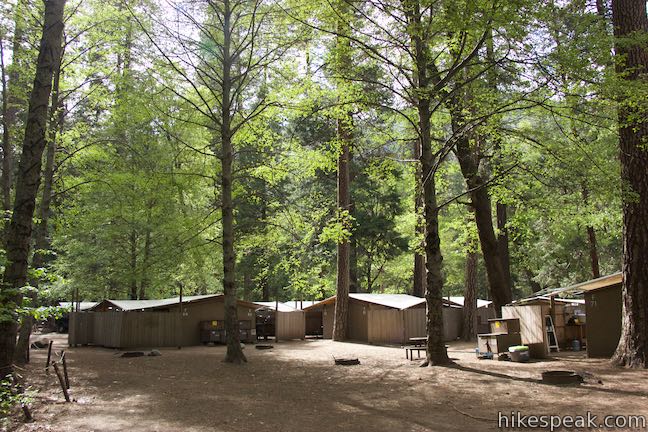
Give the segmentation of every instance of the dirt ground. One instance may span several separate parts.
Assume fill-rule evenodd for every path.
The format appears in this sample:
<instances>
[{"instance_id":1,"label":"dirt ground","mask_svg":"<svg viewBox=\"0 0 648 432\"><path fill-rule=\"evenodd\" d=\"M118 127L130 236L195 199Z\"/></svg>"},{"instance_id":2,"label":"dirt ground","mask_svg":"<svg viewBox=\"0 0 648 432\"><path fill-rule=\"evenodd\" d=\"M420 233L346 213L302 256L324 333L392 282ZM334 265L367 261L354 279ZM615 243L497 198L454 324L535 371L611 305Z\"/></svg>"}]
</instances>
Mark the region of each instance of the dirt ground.
<instances>
[{"instance_id":1,"label":"dirt ground","mask_svg":"<svg viewBox=\"0 0 648 432\"><path fill-rule=\"evenodd\" d=\"M33 388L38 390L33 409L36 422L15 427L15 431L309 431L481 431L498 430L498 412L520 411L523 415L544 414L585 415L588 410L597 416L630 414L648 416L648 372L611 368L606 361L586 359L583 353L571 353L560 359L525 364L476 359L473 344L452 343L448 352L455 361L455 367L419 368L419 362L406 360L402 348L315 340L277 343L272 350L256 350L249 344L244 351L250 361L242 367L223 363L225 346L162 349L160 357L118 358L115 350L92 347L71 348L66 355L69 363L73 403L65 404L55 374L43 372L46 350L34 351L28 371ZM539 382L540 372L548 369L568 369L587 373L586 383L575 386L550 386ZM333 357L356 356L362 361L360 366L333 366ZM54 338L56 350L67 348L65 335L43 335Z\"/></svg>"}]
</instances>

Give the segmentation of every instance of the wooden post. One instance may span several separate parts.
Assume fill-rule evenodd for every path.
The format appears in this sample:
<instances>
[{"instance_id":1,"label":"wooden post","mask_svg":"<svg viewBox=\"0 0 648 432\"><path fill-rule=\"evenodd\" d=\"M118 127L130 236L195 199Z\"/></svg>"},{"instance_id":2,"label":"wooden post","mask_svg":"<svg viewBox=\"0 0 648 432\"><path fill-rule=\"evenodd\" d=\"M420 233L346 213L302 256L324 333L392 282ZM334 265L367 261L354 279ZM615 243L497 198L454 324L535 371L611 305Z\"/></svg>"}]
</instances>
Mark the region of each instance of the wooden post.
<instances>
[{"instance_id":1,"label":"wooden post","mask_svg":"<svg viewBox=\"0 0 648 432\"><path fill-rule=\"evenodd\" d=\"M69 379L66 361L65 351L62 352L61 360L63 367L64 378L66 387L68 390L70 387Z\"/></svg>"},{"instance_id":2,"label":"wooden post","mask_svg":"<svg viewBox=\"0 0 648 432\"><path fill-rule=\"evenodd\" d=\"M66 402L70 402L71 401L66 387L64 381L64 379L58 367L56 362L52 362L52 366L53 366L61 387L63 391L64 396L66 400Z\"/></svg>"},{"instance_id":3,"label":"wooden post","mask_svg":"<svg viewBox=\"0 0 648 432\"><path fill-rule=\"evenodd\" d=\"M52 349L53 341L50 340L49 342L48 349L47 360L45 370L48 371L49 369L51 357L51 353Z\"/></svg>"}]
</instances>

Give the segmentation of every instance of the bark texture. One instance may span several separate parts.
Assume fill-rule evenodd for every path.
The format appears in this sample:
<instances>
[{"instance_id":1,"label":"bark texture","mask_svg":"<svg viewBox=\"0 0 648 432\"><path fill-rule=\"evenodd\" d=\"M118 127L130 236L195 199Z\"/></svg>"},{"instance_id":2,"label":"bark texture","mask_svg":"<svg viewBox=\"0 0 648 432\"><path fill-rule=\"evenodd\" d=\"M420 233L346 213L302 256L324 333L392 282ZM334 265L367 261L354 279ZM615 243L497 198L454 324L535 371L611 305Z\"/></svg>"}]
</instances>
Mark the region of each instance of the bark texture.
<instances>
[{"instance_id":1,"label":"bark texture","mask_svg":"<svg viewBox=\"0 0 648 432\"><path fill-rule=\"evenodd\" d=\"M416 167L415 178L415 198L414 207L417 220L416 231L416 235L423 239L425 235L425 226L421 216L423 212L423 193L421 185L421 166L419 162ZM421 253L415 252L414 257L414 266L413 295L417 297L424 297L426 286L425 256ZM415 160L420 160L421 154L420 141L416 140L413 146ZM424 241L422 241L421 247L424 248Z\"/></svg>"},{"instance_id":2,"label":"bark texture","mask_svg":"<svg viewBox=\"0 0 648 432\"><path fill-rule=\"evenodd\" d=\"M438 156L433 150L431 131L431 98L429 90L432 86L432 80L429 75L429 69L433 64L429 54L430 49L428 37L419 30L423 27L420 3L416 1L406 1L405 12L408 22L410 42L415 63L415 80L417 85L414 102L418 117L418 129L421 152L420 160L425 226L426 288L425 292L426 306L426 331L427 337L425 365L430 366L447 364L450 362L445 347L444 336L442 291L443 293L442 258L439 231L439 209L437 203L435 178Z\"/></svg>"},{"instance_id":3,"label":"bark texture","mask_svg":"<svg viewBox=\"0 0 648 432\"><path fill-rule=\"evenodd\" d=\"M350 259L351 250L349 238L345 238L337 242L337 280L333 332L332 336L333 340L340 341L346 340L348 332L348 308L350 284ZM337 121L337 134L341 147L338 159L337 196L338 209L342 214L350 215L350 206L351 202L350 193L350 167L352 132L352 119L350 113L346 113L344 117ZM337 57L337 67L339 75L344 77L351 66L350 43L349 39L342 36L349 33L349 25L345 18L340 18L338 22L338 34L336 43ZM339 11L342 17L348 13L349 6L345 2L341 2ZM346 221L348 217L344 216L341 220ZM350 230L352 226L346 226L344 228Z\"/></svg>"},{"instance_id":4,"label":"bark texture","mask_svg":"<svg viewBox=\"0 0 648 432\"><path fill-rule=\"evenodd\" d=\"M45 5L45 15L42 35L40 43L35 78L30 96L25 133L16 181L16 190L12 217L7 232L7 264L4 272L0 307L13 315L16 307L23 301L19 289L26 285L30 244L32 237L32 221L34 214L36 199L41 179L42 156L46 143L46 130L48 119L48 104L52 87L52 79L57 62L61 55L61 42L63 27L63 13L65 0L46 0ZM17 323L15 317L0 322L0 379L11 372L16 340Z\"/></svg>"},{"instance_id":5,"label":"bark texture","mask_svg":"<svg viewBox=\"0 0 648 432\"><path fill-rule=\"evenodd\" d=\"M478 254L474 251L469 251L466 255L465 271L464 276L464 299L463 316L462 339L466 341L474 340L476 336L475 322L476 318L477 300L477 274Z\"/></svg>"},{"instance_id":6,"label":"bark texture","mask_svg":"<svg viewBox=\"0 0 648 432\"><path fill-rule=\"evenodd\" d=\"M350 284L350 239L346 239L337 243L337 281L335 311L335 315L333 331L333 340L342 341L347 338L348 316L348 303ZM337 196L339 211L349 211L350 203L350 184L349 171L350 149L351 133L346 119L338 122L338 136L342 143L341 153L338 159L338 191Z\"/></svg>"},{"instance_id":7,"label":"bark texture","mask_svg":"<svg viewBox=\"0 0 648 432\"><path fill-rule=\"evenodd\" d=\"M512 296L510 282L506 274L501 248L493 226L492 205L488 190L486 181L479 172L479 156L476 150L472 148L470 138L463 129L464 121L461 111L461 104L456 100L452 105L451 111L453 132L456 136L455 152L470 195L486 270L492 301L499 317L501 314L501 307L511 302Z\"/></svg>"},{"instance_id":8,"label":"bark texture","mask_svg":"<svg viewBox=\"0 0 648 432\"><path fill-rule=\"evenodd\" d=\"M232 8L229 0L224 0L222 5L223 17L223 43L222 52L223 56L222 93L222 113L220 133L221 145L221 202L222 224L223 279L226 335L227 345L226 362L239 364L247 361L241 347L239 325L237 311L237 297L235 275L234 220L232 195L233 187L233 174L232 170L234 158L231 124L232 118L232 91L233 83L232 76L233 60L231 51L232 21Z\"/></svg>"},{"instance_id":9,"label":"bark texture","mask_svg":"<svg viewBox=\"0 0 648 432\"><path fill-rule=\"evenodd\" d=\"M62 128L65 113L59 97L59 88L61 73L61 67L62 53L58 60L54 72L51 102L49 131L47 139L45 166L43 172L43 186L38 214L40 219L34 230L34 252L31 265L34 269L45 267L47 260L47 252L50 248L49 229L49 223L53 190L55 163L55 156L57 149L57 140L59 132ZM31 315L23 317L20 327L18 340L13 360L18 364L24 364L29 362L29 354L30 338L34 321ZM32 291L30 295L32 303L35 307L37 300L37 291ZM39 280L35 277L30 283L36 290L39 286Z\"/></svg>"},{"instance_id":10,"label":"bark texture","mask_svg":"<svg viewBox=\"0 0 648 432\"><path fill-rule=\"evenodd\" d=\"M618 109L621 173L624 191L623 214L623 317L621 337L613 361L617 364L629 367L644 368L648 367L648 223L648 144L648 111L644 94L643 99L633 98L629 95L619 101ZM627 82L627 87L641 85L644 93L648 87L648 47L646 42L648 35L648 19L645 0L612 0L612 9L615 39L616 63L616 70L621 80Z\"/></svg>"},{"instance_id":11,"label":"bark texture","mask_svg":"<svg viewBox=\"0 0 648 432\"><path fill-rule=\"evenodd\" d=\"M24 36L25 17L27 13L27 3L23 0L18 0L14 8L14 32L12 44L12 54L13 60L8 73L9 83L5 83L3 75L3 135L2 148L3 152L2 171L0 178L0 186L2 190L3 211L11 210L11 192L13 184L14 170L14 143L17 137L17 126L18 114L25 101L20 97L17 89L21 80L21 67L20 60L23 55L23 49L22 45Z\"/></svg>"},{"instance_id":12,"label":"bark texture","mask_svg":"<svg viewBox=\"0 0 648 432\"><path fill-rule=\"evenodd\" d=\"M591 268L592 276L595 279L601 277L600 272L597 243L596 234L594 227L589 224L586 228L588 240L590 260L590 264ZM589 191L587 187L583 184L582 191L582 197L585 204L587 205L589 200Z\"/></svg>"}]
</instances>

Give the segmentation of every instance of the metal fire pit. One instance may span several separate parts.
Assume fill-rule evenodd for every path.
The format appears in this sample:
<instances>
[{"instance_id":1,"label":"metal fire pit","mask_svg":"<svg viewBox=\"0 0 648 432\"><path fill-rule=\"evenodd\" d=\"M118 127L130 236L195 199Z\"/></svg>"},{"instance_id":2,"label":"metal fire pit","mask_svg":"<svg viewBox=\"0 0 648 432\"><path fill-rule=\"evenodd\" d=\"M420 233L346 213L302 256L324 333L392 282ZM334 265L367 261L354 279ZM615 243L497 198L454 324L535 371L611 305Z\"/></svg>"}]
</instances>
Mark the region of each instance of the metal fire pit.
<instances>
[{"instance_id":1,"label":"metal fire pit","mask_svg":"<svg viewBox=\"0 0 648 432\"><path fill-rule=\"evenodd\" d=\"M355 365L359 365L360 363L359 359L357 358L335 358L334 356L334 361L335 365L350 366Z\"/></svg>"},{"instance_id":2,"label":"metal fire pit","mask_svg":"<svg viewBox=\"0 0 648 432\"><path fill-rule=\"evenodd\" d=\"M558 385L563 384L578 384L583 381L582 376L573 371L557 370L549 371L542 372L542 383Z\"/></svg>"}]
</instances>

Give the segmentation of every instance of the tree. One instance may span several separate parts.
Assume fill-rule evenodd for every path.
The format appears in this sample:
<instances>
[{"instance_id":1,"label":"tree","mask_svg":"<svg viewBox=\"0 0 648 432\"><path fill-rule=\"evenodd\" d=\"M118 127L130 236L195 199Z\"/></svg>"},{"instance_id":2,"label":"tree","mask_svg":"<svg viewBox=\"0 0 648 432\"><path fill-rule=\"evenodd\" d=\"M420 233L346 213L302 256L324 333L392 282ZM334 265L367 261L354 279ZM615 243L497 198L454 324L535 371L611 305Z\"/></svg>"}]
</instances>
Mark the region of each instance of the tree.
<instances>
[{"instance_id":1,"label":"tree","mask_svg":"<svg viewBox=\"0 0 648 432\"><path fill-rule=\"evenodd\" d=\"M219 206L222 232L223 282L227 339L226 362L241 363L247 361L239 343L239 324L237 316L236 255L235 212L234 205L235 179L246 169L237 165L237 147L246 142L251 142L257 138L255 130L251 124L273 105L266 92L262 91L264 75L272 63L278 60L286 49L285 35L274 34L270 41L270 27L278 22L269 22L272 15L263 1L223 0L222 1L188 2L173 6L177 19L177 27L166 25L162 28L163 35L178 42L176 46L168 48L154 39L151 31L146 34L165 61L168 69L164 74L165 88L196 110L179 120L202 126L211 135L211 151L219 162L218 183L220 198ZM184 29L194 29L195 33L185 32Z\"/></svg>"},{"instance_id":2,"label":"tree","mask_svg":"<svg viewBox=\"0 0 648 432\"><path fill-rule=\"evenodd\" d=\"M619 134L621 173L623 192L623 318L621 337L613 359L615 363L629 367L648 368L648 276L646 265L648 261L648 189L648 110L646 103L648 92L648 50L646 42L648 35L648 14L645 0L612 0L612 11L615 41L616 71L620 79L621 94L618 98Z\"/></svg>"},{"instance_id":3,"label":"tree","mask_svg":"<svg viewBox=\"0 0 648 432\"><path fill-rule=\"evenodd\" d=\"M22 301L21 289L28 283L28 264L30 245L32 238L32 221L41 175L42 156L46 143L46 129L48 121L48 103L52 87L52 80L56 64L60 61L63 26L63 15L65 0L48 0L45 4L43 29L33 87L30 97L24 138L16 183L16 191L12 217L7 232L7 264L3 276L0 309L0 379L11 372L16 339L17 324L14 310Z\"/></svg>"},{"instance_id":4,"label":"tree","mask_svg":"<svg viewBox=\"0 0 648 432\"><path fill-rule=\"evenodd\" d=\"M352 128L353 120L351 115L345 110L337 121L337 136L340 147L338 161L337 201L339 218L343 228L348 234L343 235L337 242L337 278L335 312L333 330L333 340L343 341L347 338L349 293L350 283L350 262L351 244L350 240L352 224L351 213L351 179L350 172L351 162ZM348 21L349 8L345 1L340 1L338 11L341 16L337 21L338 25L336 40L335 64L337 70L339 87L338 91L342 94L345 89L344 77L348 77L352 61L350 43L348 39L350 28ZM341 95L340 99L344 102L345 96Z\"/></svg>"},{"instance_id":5,"label":"tree","mask_svg":"<svg viewBox=\"0 0 648 432\"><path fill-rule=\"evenodd\" d=\"M49 228L53 190L54 172L54 164L58 135L63 124L64 112L60 95L61 67L63 52L57 59L54 67L51 100L47 130L45 167L42 174L43 182L40 204L38 208L38 221L34 230L34 251L30 266L37 271L45 265L48 251L51 246L49 235ZM34 319L29 312L21 320L19 335L14 358L17 363L22 364L29 362L29 347ZM28 295L32 307L36 307L37 293L39 282L38 277L30 278L31 291Z\"/></svg>"},{"instance_id":6,"label":"tree","mask_svg":"<svg viewBox=\"0 0 648 432\"><path fill-rule=\"evenodd\" d=\"M23 89L25 70L28 66L25 58L28 54L24 47L27 30L27 20L29 4L25 0L20 0L14 5L13 15L12 64L5 68L3 57L2 66L3 100L2 105L3 130L2 147L2 173L0 177L0 187L2 191L2 204L5 211L11 210L11 193L13 185L14 169L14 153L15 139L19 137L18 114L24 104Z\"/></svg>"}]
</instances>

